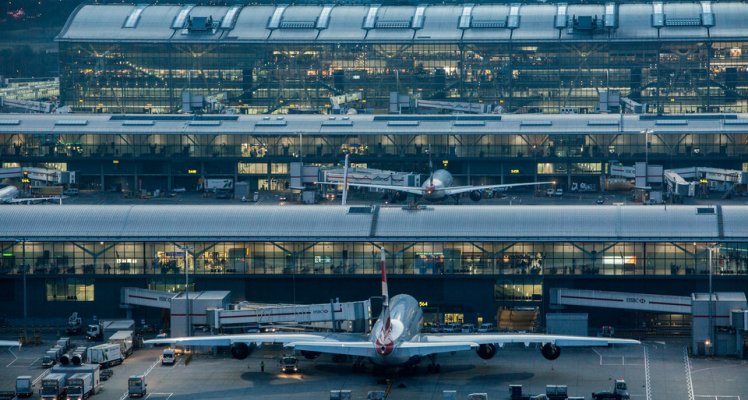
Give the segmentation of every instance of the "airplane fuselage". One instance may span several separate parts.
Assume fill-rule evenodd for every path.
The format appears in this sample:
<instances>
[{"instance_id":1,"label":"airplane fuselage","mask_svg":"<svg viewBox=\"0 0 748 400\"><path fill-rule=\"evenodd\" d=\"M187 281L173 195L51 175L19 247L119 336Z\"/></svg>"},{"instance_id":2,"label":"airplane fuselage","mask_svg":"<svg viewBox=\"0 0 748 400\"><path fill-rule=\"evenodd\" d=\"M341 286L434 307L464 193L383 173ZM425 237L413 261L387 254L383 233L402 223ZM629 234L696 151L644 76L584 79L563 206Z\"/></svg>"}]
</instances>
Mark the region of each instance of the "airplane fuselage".
<instances>
[{"instance_id":1,"label":"airplane fuselage","mask_svg":"<svg viewBox=\"0 0 748 400\"><path fill-rule=\"evenodd\" d=\"M430 201L437 201L442 200L447 196L444 190L452 185L454 181L453 176L446 170L440 169L433 172L433 173L422 185L424 192L423 199Z\"/></svg>"},{"instance_id":2,"label":"airplane fuselage","mask_svg":"<svg viewBox=\"0 0 748 400\"><path fill-rule=\"evenodd\" d=\"M7 186L1 189L0 190L0 203L7 203L18 197L19 193L19 189L14 186Z\"/></svg>"},{"instance_id":3,"label":"airplane fuselage","mask_svg":"<svg viewBox=\"0 0 748 400\"><path fill-rule=\"evenodd\" d=\"M390 328L386 329L386 322L382 317L374 324L370 339L376 350L376 355L370 359L374 364L388 366L404 365L419 362L399 349L402 343L411 340L420 333L423 313L416 299L406 294L395 295L389 302Z\"/></svg>"}]
</instances>

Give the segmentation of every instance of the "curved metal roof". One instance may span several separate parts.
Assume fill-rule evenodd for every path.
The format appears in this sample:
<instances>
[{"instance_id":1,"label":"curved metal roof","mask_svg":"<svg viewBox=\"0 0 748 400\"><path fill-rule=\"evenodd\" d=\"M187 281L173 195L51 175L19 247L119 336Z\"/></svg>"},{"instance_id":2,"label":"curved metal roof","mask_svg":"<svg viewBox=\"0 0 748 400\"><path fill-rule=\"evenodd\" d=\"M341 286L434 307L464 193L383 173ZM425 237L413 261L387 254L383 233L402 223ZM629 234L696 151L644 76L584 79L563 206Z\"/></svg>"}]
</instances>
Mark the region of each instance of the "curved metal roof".
<instances>
[{"instance_id":1,"label":"curved metal roof","mask_svg":"<svg viewBox=\"0 0 748 400\"><path fill-rule=\"evenodd\" d=\"M55 241L71 240L84 241L244 241L442 241L690 241L748 241L748 206L723 206L723 226L720 230L718 213L699 213L696 206L437 206L414 210L398 207L384 207L361 212L361 207L328 206L188 205L133 205L127 206L38 205L36 206L0 206L0 240Z\"/></svg>"},{"instance_id":2,"label":"curved metal roof","mask_svg":"<svg viewBox=\"0 0 748 400\"><path fill-rule=\"evenodd\" d=\"M350 5L324 6L248 5L235 10L233 6L127 5L83 5L73 12L57 39L63 41L106 42L121 41L186 42L247 42L251 43L348 42L394 43L411 42L461 43L496 42L618 41L699 40L745 40L748 36L748 4L741 2L703 2L617 4L613 5L594 4L448 5L408 6ZM190 29L189 22L201 17L211 17L212 26L207 29ZM594 21L591 27L575 23L575 18L589 17Z\"/></svg>"},{"instance_id":3,"label":"curved metal roof","mask_svg":"<svg viewBox=\"0 0 748 400\"><path fill-rule=\"evenodd\" d=\"M0 134L37 134L144 135L222 135L297 136L301 133L306 136L395 135L494 135L541 134L637 135L649 128L659 136L688 134L697 135L725 135L748 134L748 114L694 114L659 116L650 115L560 114L451 115L376 115L366 114L346 116L306 115L265 116L261 115L209 115L199 118L183 114L139 115L81 114L4 114L0 119ZM413 124L406 126L390 123L404 120Z\"/></svg>"}]
</instances>

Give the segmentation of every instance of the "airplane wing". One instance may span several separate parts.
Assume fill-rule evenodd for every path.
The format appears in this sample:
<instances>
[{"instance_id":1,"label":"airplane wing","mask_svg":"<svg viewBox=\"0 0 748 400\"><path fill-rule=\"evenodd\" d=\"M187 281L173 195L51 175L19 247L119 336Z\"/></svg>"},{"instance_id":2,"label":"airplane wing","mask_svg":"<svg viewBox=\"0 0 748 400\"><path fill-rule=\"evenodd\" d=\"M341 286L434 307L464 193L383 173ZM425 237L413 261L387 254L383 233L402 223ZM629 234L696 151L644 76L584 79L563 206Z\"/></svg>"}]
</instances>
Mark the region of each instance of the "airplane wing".
<instances>
[{"instance_id":1,"label":"airplane wing","mask_svg":"<svg viewBox=\"0 0 748 400\"><path fill-rule=\"evenodd\" d=\"M173 344L187 346L229 346L235 343L257 344L266 343L277 343L288 344L296 342L325 342L334 343L366 341L366 337L359 334L329 333L259 333L255 334L220 335L210 336L203 336L168 338L162 338L150 339L143 342L147 344Z\"/></svg>"},{"instance_id":2,"label":"airplane wing","mask_svg":"<svg viewBox=\"0 0 748 400\"><path fill-rule=\"evenodd\" d=\"M35 203L45 201L59 201L65 197L53 196L55 197L36 197L20 198L8 199L4 202L8 204L29 203Z\"/></svg>"},{"instance_id":3,"label":"airplane wing","mask_svg":"<svg viewBox=\"0 0 748 400\"><path fill-rule=\"evenodd\" d=\"M494 344L500 347L508 343L521 343L528 347L531 344L553 344L560 347L602 347L614 344L630 345L633 344L641 344L638 340L601 337L569 336L563 335L537 334L476 334L442 335L420 334L412 343L416 344L427 343L461 343L470 342L478 344Z\"/></svg>"},{"instance_id":4,"label":"airplane wing","mask_svg":"<svg viewBox=\"0 0 748 400\"><path fill-rule=\"evenodd\" d=\"M15 346L20 347L21 345L21 343L17 341L0 340L0 347L12 346L15 347Z\"/></svg>"},{"instance_id":5,"label":"airplane wing","mask_svg":"<svg viewBox=\"0 0 748 400\"><path fill-rule=\"evenodd\" d=\"M417 195L424 195L424 189L420 187L402 186L372 184L348 183L348 186L372 188L405 192ZM316 184L331 185L342 185L342 182L315 182Z\"/></svg>"},{"instance_id":6,"label":"airplane wing","mask_svg":"<svg viewBox=\"0 0 748 400\"><path fill-rule=\"evenodd\" d=\"M445 195L454 195L468 192L502 188L507 188L523 186L532 186L548 184L553 184L553 182L530 182L528 183L502 184L491 185L471 186L463 186L449 187L442 190L447 194Z\"/></svg>"}]
</instances>

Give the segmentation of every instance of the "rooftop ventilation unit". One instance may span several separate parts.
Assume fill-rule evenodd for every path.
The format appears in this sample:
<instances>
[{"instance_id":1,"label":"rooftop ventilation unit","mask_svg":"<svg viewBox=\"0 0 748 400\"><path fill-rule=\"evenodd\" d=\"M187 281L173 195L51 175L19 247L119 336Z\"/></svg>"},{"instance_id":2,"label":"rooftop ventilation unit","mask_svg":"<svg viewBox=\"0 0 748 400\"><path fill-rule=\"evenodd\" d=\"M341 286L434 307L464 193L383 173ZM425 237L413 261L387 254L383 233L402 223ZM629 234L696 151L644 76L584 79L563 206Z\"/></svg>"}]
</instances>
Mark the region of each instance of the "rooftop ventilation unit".
<instances>
[{"instance_id":1,"label":"rooftop ventilation unit","mask_svg":"<svg viewBox=\"0 0 748 400\"><path fill-rule=\"evenodd\" d=\"M581 31L590 32L596 29L598 20L597 16L574 16L572 21L572 29L576 31Z\"/></svg>"},{"instance_id":2,"label":"rooftop ventilation unit","mask_svg":"<svg viewBox=\"0 0 748 400\"><path fill-rule=\"evenodd\" d=\"M380 29L406 29L411 27L411 19L405 20L377 20L375 23L375 28Z\"/></svg>"},{"instance_id":3,"label":"rooftop ventilation unit","mask_svg":"<svg viewBox=\"0 0 748 400\"><path fill-rule=\"evenodd\" d=\"M300 21L281 21L279 27L279 28L284 29L315 29L317 22L313 20L304 21L298 20Z\"/></svg>"},{"instance_id":4,"label":"rooftop ventilation unit","mask_svg":"<svg viewBox=\"0 0 748 400\"><path fill-rule=\"evenodd\" d=\"M473 19L471 24L471 28L481 29L500 28L506 28L507 26L506 20L491 20Z\"/></svg>"},{"instance_id":5,"label":"rooftop ventilation unit","mask_svg":"<svg viewBox=\"0 0 748 400\"><path fill-rule=\"evenodd\" d=\"M190 17L188 21L187 28L188 32L207 32L213 30L213 19L211 15L207 17Z\"/></svg>"}]
</instances>

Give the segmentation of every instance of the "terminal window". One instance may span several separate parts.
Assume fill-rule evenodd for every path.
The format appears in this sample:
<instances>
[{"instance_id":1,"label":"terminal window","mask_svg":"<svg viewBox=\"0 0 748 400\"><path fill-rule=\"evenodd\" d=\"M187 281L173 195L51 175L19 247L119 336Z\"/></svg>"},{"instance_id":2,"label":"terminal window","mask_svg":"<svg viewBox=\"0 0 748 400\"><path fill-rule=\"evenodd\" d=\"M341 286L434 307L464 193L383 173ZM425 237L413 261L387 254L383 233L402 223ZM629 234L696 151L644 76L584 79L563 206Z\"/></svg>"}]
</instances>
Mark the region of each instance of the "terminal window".
<instances>
[{"instance_id":1,"label":"terminal window","mask_svg":"<svg viewBox=\"0 0 748 400\"><path fill-rule=\"evenodd\" d=\"M47 301L94 301L94 280L86 278L60 278L56 279L48 279L46 283L46 293Z\"/></svg>"}]
</instances>

